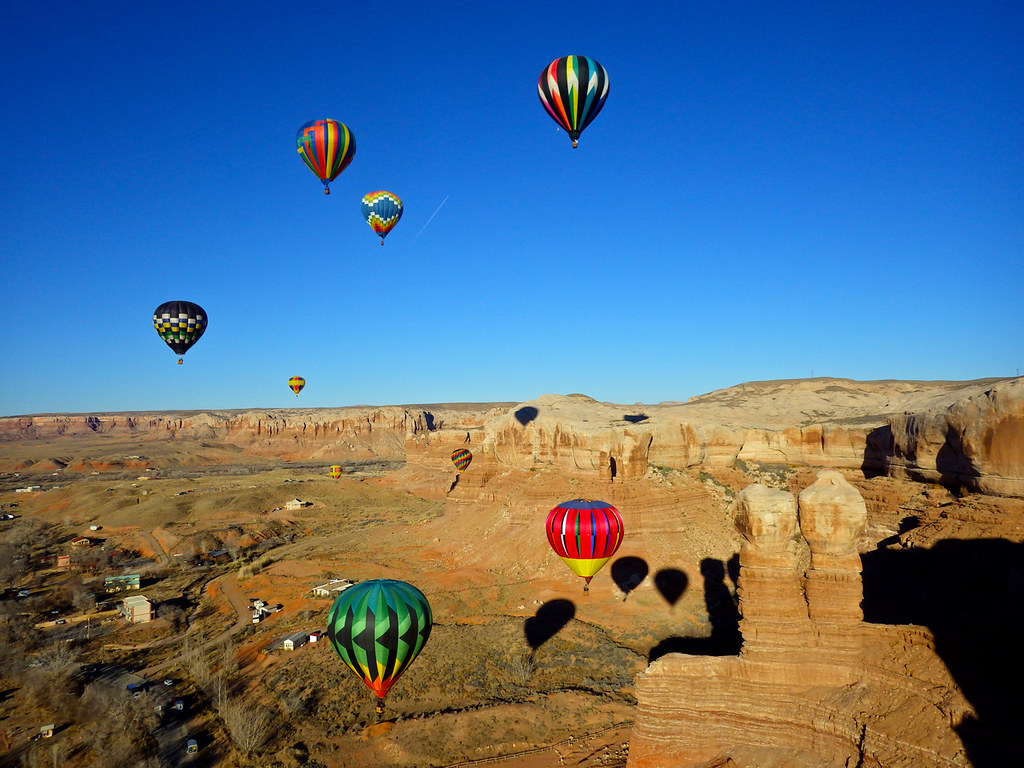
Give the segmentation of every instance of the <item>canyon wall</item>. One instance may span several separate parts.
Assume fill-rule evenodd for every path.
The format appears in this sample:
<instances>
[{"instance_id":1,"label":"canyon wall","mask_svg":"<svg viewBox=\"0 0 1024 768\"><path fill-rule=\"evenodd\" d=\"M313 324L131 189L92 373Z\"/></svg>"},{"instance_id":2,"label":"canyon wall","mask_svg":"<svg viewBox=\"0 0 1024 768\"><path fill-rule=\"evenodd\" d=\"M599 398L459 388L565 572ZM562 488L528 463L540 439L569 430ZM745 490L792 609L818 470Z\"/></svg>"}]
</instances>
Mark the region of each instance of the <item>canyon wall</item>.
<instances>
[{"instance_id":1,"label":"canyon wall","mask_svg":"<svg viewBox=\"0 0 1024 768\"><path fill-rule=\"evenodd\" d=\"M24 416L0 418L0 441L45 441L69 434L138 441L182 438L233 447L253 456L291 460L341 460L347 457L416 458L465 446L504 467L518 469L547 465L608 480L641 477L656 468L729 467L738 462L861 470L867 475L889 474L992 494L1024 496L1024 379L992 379L969 382L853 382L839 378L747 383L678 403L623 405L601 402L583 395L546 395L524 403L223 411Z\"/></svg>"}]
</instances>

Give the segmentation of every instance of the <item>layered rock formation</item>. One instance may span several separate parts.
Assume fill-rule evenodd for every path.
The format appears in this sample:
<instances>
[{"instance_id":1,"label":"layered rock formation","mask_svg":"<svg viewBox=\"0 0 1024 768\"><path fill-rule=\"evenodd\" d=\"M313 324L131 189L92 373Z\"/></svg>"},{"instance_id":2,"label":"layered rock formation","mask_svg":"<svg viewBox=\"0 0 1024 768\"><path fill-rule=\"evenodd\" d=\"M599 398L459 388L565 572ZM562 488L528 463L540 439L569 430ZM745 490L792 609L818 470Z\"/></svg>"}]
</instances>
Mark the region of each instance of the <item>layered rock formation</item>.
<instances>
[{"instance_id":1,"label":"layered rock formation","mask_svg":"<svg viewBox=\"0 0 1024 768\"><path fill-rule=\"evenodd\" d=\"M737 462L859 470L867 474L891 474L987 493L1024 496L1024 379L994 379L971 382L852 382L841 378L748 383L694 398L690 402L626 406L599 402L582 395L548 395L520 404L496 404L158 413L25 416L0 418L0 440L47 440L73 434L139 441L180 437L233 447L260 457L332 461L350 457L441 457L453 447L466 446L508 470L549 466L613 481L643 476L653 468L730 467Z\"/></svg>"},{"instance_id":2,"label":"layered rock formation","mask_svg":"<svg viewBox=\"0 0 1024 768\"><path fill-rule=\"evenodd\" d=\"M971 764L954 729L971 709L935 653L934 637L922 627L869 626L861 621L861 565L855 546L867 516L862 498L838 473L826 471L799 496L799 509L791 494L761 486L747 487L736 499L736 524L743 536L738 591L743 647L738 656L716 657L669 654L655 661L637 680L637 715L628 764L632 768L710 768L717 766L769 768L965 766ZM908 676L907 660L916 657L932 657L932 663L916 661L917 678ZM811 550L807 569L801 573L801 545Z\"/></svg>"}]
</instances>

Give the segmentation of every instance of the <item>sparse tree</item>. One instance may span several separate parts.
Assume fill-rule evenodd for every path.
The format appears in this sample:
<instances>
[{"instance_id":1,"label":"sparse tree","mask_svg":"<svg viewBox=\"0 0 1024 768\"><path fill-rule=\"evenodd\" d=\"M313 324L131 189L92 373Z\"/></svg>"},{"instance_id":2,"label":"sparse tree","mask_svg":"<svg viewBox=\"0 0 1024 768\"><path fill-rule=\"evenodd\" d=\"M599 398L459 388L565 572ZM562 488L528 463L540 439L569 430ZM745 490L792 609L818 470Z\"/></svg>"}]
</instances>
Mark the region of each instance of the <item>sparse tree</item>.
<instances>
[{"instance_id":1,"label":"sparse tree","mask_svg":"<svg viewBox=\"0 0 1024 768\"><path fill-rule=\"evenodd\" d=\"M273 720L268 709L258 705L248 704L229 699L219 709L219 713L235 746L247 755L257 750L265 743L271 732Z\"/></svg>"}]
</instances>

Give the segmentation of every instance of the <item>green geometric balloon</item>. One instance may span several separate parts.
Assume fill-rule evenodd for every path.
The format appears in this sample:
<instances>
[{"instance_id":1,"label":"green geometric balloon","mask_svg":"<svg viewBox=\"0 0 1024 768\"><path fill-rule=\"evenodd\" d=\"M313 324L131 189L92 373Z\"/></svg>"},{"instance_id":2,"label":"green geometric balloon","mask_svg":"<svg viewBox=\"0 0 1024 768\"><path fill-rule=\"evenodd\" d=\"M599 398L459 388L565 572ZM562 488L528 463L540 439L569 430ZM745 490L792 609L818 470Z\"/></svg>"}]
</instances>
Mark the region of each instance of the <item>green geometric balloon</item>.
<instances>
[{"instance_id":1,"label":"green geometric balloon","mask_svg":"<svg viewBox=\"0 0 1024 768\"><path fill-rule=\"evenodd\" d=\"M377 711L382 711L386 694L420 652L428 639L432 628L432 612L427 599L419 589L405 582L385 579L361 582L343 591L334 602L329 612L326 632L335 651L344 663L377 695Z\"/></svg>"}]
</instances>

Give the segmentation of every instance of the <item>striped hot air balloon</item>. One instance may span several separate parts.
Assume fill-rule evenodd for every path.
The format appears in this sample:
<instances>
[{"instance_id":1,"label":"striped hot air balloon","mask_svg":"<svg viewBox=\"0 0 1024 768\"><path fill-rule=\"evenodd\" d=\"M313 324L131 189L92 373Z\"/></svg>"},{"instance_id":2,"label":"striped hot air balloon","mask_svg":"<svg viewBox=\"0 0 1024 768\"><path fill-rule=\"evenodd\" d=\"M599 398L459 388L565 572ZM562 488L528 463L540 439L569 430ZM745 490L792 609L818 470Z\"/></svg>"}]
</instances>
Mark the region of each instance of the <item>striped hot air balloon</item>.
<instances>
[{"instance_id":1,"label":"striped hot air balloon","mask_svg":"<svg viewBox=\"0 0 1024 768\"><path fill-rule=\"evenodd\" d=\"M324 194L330 194L329 184L348 166L354 157L356 146L354 136L345 124L332 119L324 119L307 122L299 130L296 137L298 154L305 164L324 184Z\"/></svg>"},{"instance_id":2,"label":"striped hot air balloon","mask_svg":"<svg viewBox=\"0 0 1024 768\"><path fill-rule=\"evenodd\" d=\"M338 479L342 474L342 465L331 465L328 473L331 478Z\"/></svg>"},{"instance_id":3,"label":"striped hot air balloon","mask_svg":"<svg viewBox=\"0 0 1024 768\"><path fill-rule=\"evenodd\" d=\"M304 387L306 382L304 378L299 376L293 376L288 381L289 388L298 396L298 395Z\"/></svg>"},{"instance_id":4,"label":"striped hot air balloon","mask_svg":"<svg viewBox=\"0 0 1024 768\"><path fill-rule=\"evenodd\" d=\"M343 591L334 602L329 612L326 632L333 648L341 659L377 696L377 712L383 712L386 694L420 652L428 639L432 628L432 612L427 599L419 589L403 581L383 579L361 582Z\"/></svg>"},{"instance_id":5,"label":"striped hot air balloon","mask_svg":"<svg viewBox=\"0 0 1024 768\"><path fill-rule=\"evenodd\" d=\"M179 300L166 302L157 307L153 315L154 327L159 335L175 354L179 355L178 364L182 364L184 354L196 343L206 330L208 318L202 307L192 302Z\"/></svg>"},{"instance_id":6,"label":"striped hot air balloon","mask_svg":"<svg viewBox=\"0 0 1024 768\"><path fill-rule=\"evenodd\" d=\"M614 554L620 546L624 532L622 519L618 511L607 502L576 499L559 504L549 512L546 526L548 541L555 552L575 574L585 579L584 591L588 591L591 579Z\"/></svg>"},{"instance_id":7,"label":"striped hot air balloon","mask_svg":"<svg viewBox=\"0 0 1024 768\"><path fill-rule=\"evenodd\" d=\"M541 73L538 82L538 92L541 103L558 125L568 132L573 148L577 147L578 139L583 130L589 125L603 108L609 92L609 79L606 70L595 60L589 57L572 55L562 57L551 62Z\"/></svg>"},{"instance_id":8,"label":"striped hot air balloon","mask_svg":"<svg viewBox=\"0 0 1024 768\"><path fill-rule=\"evenodd\" d=\"M466 449L457 449L451 453L451 459L460 474L467 469L472 460L472 455L470 451Z\"/></svg>"},{"instance_id":9,"label":"striped hot air balloon","mask_svg":"<svg viewBox=\"0 0 1024 768\"><path fill-rule=\"evenodd\" d=\"M393 193L386 191L375 191L364 195L361 201L361 211L364 218L372 229L381 239L381 245L385 244L384 239L396 225L402 216L404 209L401 199Z\"/></svg>"}]
</instances>

